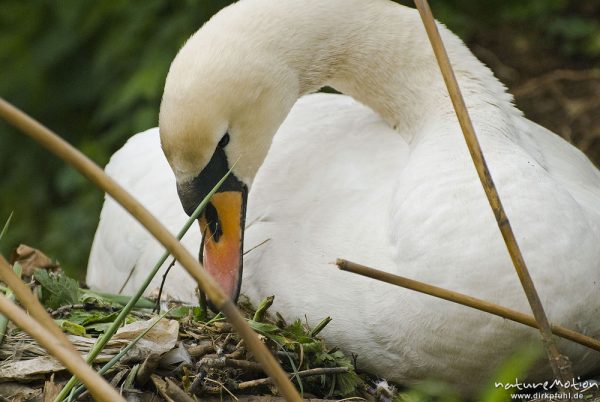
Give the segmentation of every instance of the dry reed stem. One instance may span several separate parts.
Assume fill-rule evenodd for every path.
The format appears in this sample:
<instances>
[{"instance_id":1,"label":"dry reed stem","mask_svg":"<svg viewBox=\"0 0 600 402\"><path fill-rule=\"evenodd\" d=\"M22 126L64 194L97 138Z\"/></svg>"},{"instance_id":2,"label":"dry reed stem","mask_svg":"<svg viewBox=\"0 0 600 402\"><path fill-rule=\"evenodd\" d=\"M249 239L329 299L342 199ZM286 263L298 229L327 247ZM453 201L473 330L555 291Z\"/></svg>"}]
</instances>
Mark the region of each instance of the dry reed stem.
<instances>
[{"instance_id":1,"label":"dry reed stem","mask_svg":"<svg viewBox=\"0 0 600 402\"><path fill-rule=\"evenodd\" d=\"M287 400L294 401L301 401L301 397L277 362L265 346L261 342L255 332L248 326L240 312L211 276L206 273L199 263L159 221L145 208L92 161L75 148L44 126L0 97L0 116L53 153L64 161L72 166L121 205L153 235L180 263L196 280L199 286L211 300L215 306L223 312L259 362L273 379L278 389Z\"/></svg>"},{"instance_id":2,"label":"dry reed stem","mask_svg":"<svg viewBox=\"0 0 600 402\"><path fill-rule=\"evenodd\" d=\"M336 264L340 270L357 274L439 298L488 313L526 325L530 327L538 329L538 324L533 316L495 304L490 302L453 291L382 271L342 259L337 259ZM559 325L551 324L552 332L556 335L592 349L600 352L600 341Z\"/></svg>"},{"instance_id":3,"label":"dry reed stem","mask_svg":"<svg viewBox=\"0 0 600 402\"><path fill-rule=\"evenodd\" d=\"M445 82L470 153L479 177L516 270L527 297L542 336L551 367L556 378L565 383L574 378L570 363L566 356L561 355L553 339L551 328L540 299L526 265L509 221L506 215L480 146L470 117L444 46L427 0L414 0L421 16Z\"/></svg>"},{"instance_id":4,"label":"dry reed stem","mask_svg":"<svg viewBox=\"0 0 600 402\"><path fill-rule=\"evenodd\" d=\"M78 353L66 336L31 291L13 271L8 262L0 255L0 280L3 282L12 290L16 297L33 318L41 325L45 327L56 338L67 348L73 352Z\"/></svg>"},{"instance_id":5,"label":"dry reed stem","mask_svg":"<svg viewBox=\"0 0 600 402\"><path fill-rule=\"evenodd\" d=\"M8 262L0 255L0 278L13 292L17 298L30 314L37 322L36 324L43 328L50 335L44 335L49 341L53 339L55 345L60 345L60 348L69 354L68 358L75 361L72 365L83 365L89 367L83 358L64 334L31 291L12 270ZM93 374L92 378L85 382L81 375L77 371L69 370L89 387L90 382L95 385L95 389L91 391L93 395L98 395L102 392L106 391L105 386L100 384L103 383L110 388L109 384L105 382L103 378L90 368L90 370ZM13 320L18 325L32 336L39 344L43 346L66 367L70 369L68 365L57 355L45 346L34 333L29 332L23 327Z\"/></svg>"},{"instance_id":6,"label":"dry reed stem","mask_svg":"<svg viewBox=\"0 0 600 402\"><path fill-rule=\"evenodd\" d=\"M80 354L70 348L65 347L64 343L55 337L53 333L36 321L8 299L4 295L0 294L0 311L21 329L30 335L43 347L72 373L78 377L82 383L86 385L95 400L105 402L126 401L116 391L113 387L100 376L85 362Z\"/></svg>"}]
</instances>

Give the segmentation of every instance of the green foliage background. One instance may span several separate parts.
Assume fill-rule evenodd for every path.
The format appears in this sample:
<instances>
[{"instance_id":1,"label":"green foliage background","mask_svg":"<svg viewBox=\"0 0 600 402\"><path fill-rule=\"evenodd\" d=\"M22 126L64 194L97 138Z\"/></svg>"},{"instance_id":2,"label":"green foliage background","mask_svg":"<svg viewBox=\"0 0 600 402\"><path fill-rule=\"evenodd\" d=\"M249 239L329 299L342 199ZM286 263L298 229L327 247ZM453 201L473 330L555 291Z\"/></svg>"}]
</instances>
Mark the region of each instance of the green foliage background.
<instances>
[{"instance_id":1,"label":"green foliage background","mask_svg":"<svg viewBox=\"0 0 600 402\"><path fill-rule=\"evenodd\" d=\"M214 0L146 1L23 0L2 0L0 7L0 95L20 107L64 137L101 165L133 134L156 125L161 92L169 64L186 38L214 13L231 2ZM13 210L15 217L7 235L0 245L0 251L6 256L20 241L32 245L59 259L67 270L82 277L102 201L102 194L72 170L32 142L0 122L0 227ZM500 27L510 27L516 38L536 38L565 57L587 60L600 57L600 2L573 2L565 0L489 0L484 2L472 0L432 0L431 5L437 17L470 43L483 34L491 35Z\"/></svg>"}]
</instances>

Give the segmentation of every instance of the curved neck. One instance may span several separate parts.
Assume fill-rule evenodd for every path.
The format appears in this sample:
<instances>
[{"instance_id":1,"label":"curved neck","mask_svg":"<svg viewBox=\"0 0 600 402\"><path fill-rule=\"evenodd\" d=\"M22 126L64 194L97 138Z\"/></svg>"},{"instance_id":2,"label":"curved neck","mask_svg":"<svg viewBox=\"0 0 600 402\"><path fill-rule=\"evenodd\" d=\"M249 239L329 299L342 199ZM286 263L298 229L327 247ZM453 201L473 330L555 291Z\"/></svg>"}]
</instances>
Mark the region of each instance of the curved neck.
<instances>
[{"instance_id":1,"label":"curved neck","mask_svg":"<svg viewBox=\"0 0 600 402\"><path fill-rule=\"evenodd\" d=\"M416 10L401 6L386 0L279 0L275 2L268 0L246 0L239 3L245 21L252 21L252 27L245 26L244 31L253 30L253 40L260 48L261 54L268 54L284 68L289 68L298 79L294 86L299 92L299 96L329 85L374 109L391 126L405 133L435 116L454 114L443 80L421 21ZM498 107L511 110L512 99L486 66L477 60L456 36L441 25L439 27L467 103L474 114L481 108ZM268 14L260 3L268 3Z\"/></svg>"},{"instance_id":2,"label":"curved neck","mask_svg":"<svg viewBox=\"0 0 600 402\"><path fill-rule=\"evenodd\" d=\"M239 134L228 148L229 155L234 161L246 154L245 162L236 168L236 174L250 183L265 157L273 136L299 97L329 85L370 107L408 140L459 128L450 100L426 34L416 10L385 0L242 0L222 10L189 39L171 65L165 86L160 116L162 145L181 179L195 176L211 157L206 149L213 148L226 130ZM456 36L440 25L439 28L468 108L475 125L485 124L489 131L504 130L510 119L506 115L519 112L511 105L512 98L488 69L476 59ZM433 129L423 130L421 126L442 123Z\"/></svg>"}]
</instances>

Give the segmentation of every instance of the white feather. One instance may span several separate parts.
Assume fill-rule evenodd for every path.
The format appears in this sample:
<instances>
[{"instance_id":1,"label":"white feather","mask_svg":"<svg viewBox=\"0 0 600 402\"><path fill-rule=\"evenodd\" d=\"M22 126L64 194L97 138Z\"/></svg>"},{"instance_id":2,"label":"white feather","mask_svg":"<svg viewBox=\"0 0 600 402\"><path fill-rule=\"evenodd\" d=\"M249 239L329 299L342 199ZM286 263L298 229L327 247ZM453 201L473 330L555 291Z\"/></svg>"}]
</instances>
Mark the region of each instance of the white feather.
<instances>
[{"instance_id":1,"label":"white feather","mask_svg":"<svg viewBox=\"0 0 600 402\"><path fill-rule=\"evenodd\" d=\"M274 309L290 318L307 316L313 324L329 314L334 320L323 333L328 341L358 355L359 366L390 380L408 383L431 377L455 383L465 392L474 392L521 343L538 341L538 332L518 324L417 293L337 271L331 264L339 256L526 312L530 310L476 174L420 22L415 12L386 1L245 0L217 15L182 48L169 73L161 117L162 141L179 181L191 177L207 162L224 122L246 135L231 136L230 161L244 155L249 162L235 173L251 185L244 248L271 240L246 255L242 291L254 301L275 293ZM551 132L522 117L500 84L455 36L440 26L493 177L550 320L595 337L600 336L598 285L600 278L600 173L582 153ZM105 290L118 291L133 264L138 268L125 291L133 291L163 250L110 199L106 199L88 267L88 284ZM175 191L175 180L161 152L157 129L133 137L112 159L106 170L151 209L175 233L186 219ZM273 116L258 107L229 117L219 107L244 101L244 88L228 87L228 76L239 85L247 69L266 83L271 76L282 96ZM256 129L277 127L287 112L287 93L306 93L328 82L370 107L363 106L348 96L319 94L302 97L293 107L268 148L272 133ZM586 373L600 364L599 354L562 340L559 349L570 356L577 373ZM195 283L177 266L167 281L167 293L193 302ZM270 75L262 76L246 58L251 53L280 56ZM193 69L213 65L215 84L197 79ZM195 254L200 241L197 227L183 242ZM241 51L220 54L219 40ZM292 85L285 80L281 65L291 66ZM178 156L184 152L198 152L197 159ZM215 114L198 114L205 104ZM256 118L251 124L243 117L247 112ZM539 369L538 376L550 375L549 370Z\"/></svg>"}]
</instances>

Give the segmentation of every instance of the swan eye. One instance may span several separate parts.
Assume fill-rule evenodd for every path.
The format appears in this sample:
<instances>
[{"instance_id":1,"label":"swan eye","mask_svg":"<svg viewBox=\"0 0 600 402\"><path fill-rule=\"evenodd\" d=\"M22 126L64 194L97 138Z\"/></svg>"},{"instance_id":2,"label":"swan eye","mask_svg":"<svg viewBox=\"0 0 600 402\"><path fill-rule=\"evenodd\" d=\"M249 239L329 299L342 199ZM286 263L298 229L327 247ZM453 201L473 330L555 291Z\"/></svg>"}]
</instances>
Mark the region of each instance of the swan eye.
<instances>
[{"instance_id":1,"label":"swan eye","mask_svg":"<svg viewBox=\"0 0 600 402\"><path fill-rule=\"evenodd\" d=\"M229 133L225 133L225 134L221 139L218 144L219 149L220 148L223 148L229 143L230 137Z\"/></svg>"}]
</instances>

